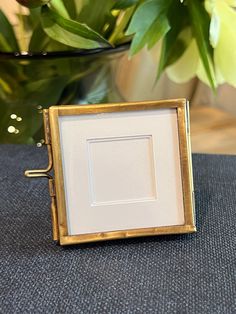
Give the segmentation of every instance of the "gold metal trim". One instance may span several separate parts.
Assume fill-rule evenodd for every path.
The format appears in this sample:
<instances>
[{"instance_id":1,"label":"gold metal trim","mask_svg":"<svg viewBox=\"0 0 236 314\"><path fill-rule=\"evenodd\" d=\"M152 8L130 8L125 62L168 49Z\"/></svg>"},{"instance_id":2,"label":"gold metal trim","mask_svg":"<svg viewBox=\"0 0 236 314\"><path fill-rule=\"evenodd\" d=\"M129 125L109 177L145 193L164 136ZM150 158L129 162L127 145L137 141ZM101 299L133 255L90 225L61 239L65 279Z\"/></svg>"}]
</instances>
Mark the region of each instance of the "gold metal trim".
<instances>
[{"instance_id":1,"label":"gold metal trim","mask_svg":"<svg viewBox=\"0 0 236 314\"><path fill-rule=\"evenodd\" d=\"M49 160L48 165L46 169L38 169L26 170L24 174L25 174L26 177L30 178L34 178L45 177L49 179L52 179L52 177L49 173L52 169L53 168L53 164L51 156L51 149L50 145L47 145L48 152L48 156Z\"/></svg>"},{"instance_id":2,"label":"gold metal trim","mask_svg":"<svg viewBox=\"0 0 236 314\"><path fill-rule=\"evenodd\" d=\"M110 240L129 238L141 237L161 235L179 234L183 234L196 232L196 227L191 225L185 225L183 226L168 226L164 227L152 228L135 229L124 231L117 231L98 233L80 235L66 236L60 237L60 244L63 245L77 244L79 243L96 242Z\"/></svg>"},{"instance_id":3,"label":"gold metal trim","mask_svg":"<svg viewBox=\"0 0 236 314\"><path fill-rule=\"evenodd\" d=\"M170 234L189 233L196 232L194 212L194 193L192 175L190 133L188 107L188 102L184 99L175 99L177 100L155 101L105 104L80 106L54 106L49 108L49 110L44 110L45 136L45 141L48 147L49 160L49 164L47 168L42 170L28 170L25 174L29 177L40 177L45 176L49 178L49 188L52 201L51 207L53 231L53 240L59 240L61 245L65 245L81 243L134 237ZM72 115L95 114L114 112L137 111L158 109L175 108L177 112L177 116L179 139L179 144L180 160L182 179L185 221L185 225L151 228L147 228L119 231L104 232L89 234L72 236L68 234L64 182L60 141L59 116ZM48 173L53 167L55 179L52 178Z\"/></svg>"},{"instance_id":4,"label":"gold metal trim","mask_svg":"<svg viewBox=\"0 0 236 314\"><path fill-rule=\"evenodd\" d=\"M178 119L179 139L179 144L180 156L182 160L181 165L182 181L183 193L185 208L185 224L189 225L193 223L194 219L193 218L193 209L192 211L193 205L192 194L193 188L192 175L190 163L191 163L191 152L188 141L188 125L189 125L187 113L188 107L187 101L184 108L178 107L177 110Z\"/></svg>"},{"instance_id":5,"label":"gold metal trim","mask_svg":"<svg viewBox=\"0 0 236 314\"><path fill-rule=\"evenodd\" d=\"M191 153L189 137L188 104L185 99L176 99L178 100L157 101L107 104L79 106L54 106L49 109L49 116L51 135L51 140L55 178L56 195L59 227L59 240L61 245L64 245L97 241L144 236L167 234L188 233L196 231L194 217L193 188L191 162ZM65 196L64 189L63 172L61 156L60 139L59 125L58 124L59 116L70 115L95 114L113 112L118 112L160 109L163 108L176 108L178 117L179 145L181 164L181 168L183 187L184 202L185 220L185 224L180 226L170 226L154 228L138 229L122 231L116 231L82 235L68 235Z\"/></svg>"},{"instance_id":6,"label":"gold metal trim","mask_svg":"<svg viewBox=\"0 0 236 314\"><path fill-rule=\"evenodd\" d=\"M66 208L64 188L64 179L62 165L61 151L60 142L59 122L58 107L50 107L49 110L49 118L51 134L51 141L53 158L54 168L55 184L56 196L57 208L58 220L59 238L63 237L68 235L67 221Z\"/></svg>"},{"instance_id":7,"label":"gold metal trim","mask_svg":"<svg viewBox=\"0 0 236 314\"><path fill-rule=\"evenodd\" d=\"M48 165L46 169L42 169L26 170L24 174L25 174L26 177L30 178L34 178L45 177L49 179L52 179L52 177L49 173L52 169L53 168L53 164L50 139L50 132L48 120L48 110L44 110L43 113L44 122L45 136L45 144L47 145L48 155Z\"/></svg>"},{"instance_id":8,"label":"gold metal trim","mask_svg":"<svg viewBox=\"0 0 236 314\"><path fill-rule=\"evenodd\" d=\"M49 183L49 192L51 199L51 210L52 228L53 240L57 241L59 240L58 223L57 215L56 196L54 184L54 180L52 176L48 173L53 169L53 162L51 145L50 134L50 127L49 123L48 110L44 110L43 113L44 124L45 134L45 144L47 145L48 157L48 164L47 168L43 169L26 170L25 172L25 176L29 178L47 178Z\"/></svg>"}]
</instances>

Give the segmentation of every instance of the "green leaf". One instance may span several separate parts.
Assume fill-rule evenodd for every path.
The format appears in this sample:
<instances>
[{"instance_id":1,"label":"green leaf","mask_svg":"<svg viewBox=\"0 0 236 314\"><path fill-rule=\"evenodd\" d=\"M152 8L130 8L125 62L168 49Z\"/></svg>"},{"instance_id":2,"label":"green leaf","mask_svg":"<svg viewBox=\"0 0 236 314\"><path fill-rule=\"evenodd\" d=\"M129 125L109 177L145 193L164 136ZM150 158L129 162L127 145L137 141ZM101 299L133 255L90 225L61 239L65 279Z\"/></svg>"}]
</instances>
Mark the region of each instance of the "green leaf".
<instances>
[{"instance_id":1,"label":"green leaf","mask_svg":"<svg viewBox=\"0 0 236 314\"><path fill-rule=\"evenodd\" d=\"M85 24L80 23L72 20L66 19L59 15L55 12L51 10L48 6L43 6L41 13L41 19L44 31L46 32L49 37L64 44L75 48L88 49L106 47L110 46L109 42L105 39L99 34L90 28Z\"/></svg>"},{"instance_id":2,"label":"green leaf","mask_svg":"<svg viewBox=\"0 0 236 314\"><path fill-rule=\"evenodd\" d=\"M31 52L41 52L46 50L46 48L50 41L50 39L43 30L42 27L41 23L39 23L35 28L33 32L29 43L29 48L27 49Z\"/></svg>"},{"instance_id":3,"label":"green leaf","mask_svg":"<svg viewBox=\"0 0 236 314\"><path fill-rule=\"evenodd\" d=\"M77 7L75 1L76 0L63 0L64 5L69 15L72 20L76 20L77 16Z\"/></svg>"},{"instance_id":4,"label":"green leaf","mask_svg":"<svg viewBox=\"0 0 236 314\"><path fill-rule=\"evenodd\" d=\"M152 25L146 34L144 38L144 41L147 41L147 45L148 49L150 49L169 31L170 27L168 20L164 14L160 15Z\"/></svg>"},{"instance_id":5,"label":"green leaf","mask_svg":"<svg viewBox=\"0 0 236 314\"><path fill-rule=\"evenodd\" d=\"M117 10L123 10L128 8L138 3L140 1L138 0L120 0L116 1L116 2L112 9Z\"/></svg>"},{"instance_id":6,"label":"green leaf","mask_svg":"<svg viewBox=\"0 0 236 314\"><path fill-rule=\"evenodd\" d=\"M53 104L57 104L58 101L69 79L70 78L66 75L62 76L56 77L51 77L32 82L30 82L24 86L24 89L27 96L27 102L30 106L34 103L42 105L45 109Z\"/></svg>"},{"instance_id":7,"label":"green leaf","mask_svg":"<svg viewBox=\"0 0 236 314\"><path fill-rule=\"evenodd\" d=\"M83 6L81 11L78 16L77 20L81 22L82 23L84 23L97 32L104 35L107 34L107 30L110 31L115 25L116 19L112 14L111 12L114 5L114 0L96 0L98 1L90 0L86 0L84 6ZM107 39L109 35L108 33L107 37Z\"/></svg>"},{"instance_id":8,"label":"green leaf","mask_svg":"<svg viewBox=\"0 0 236 314\"><path fill-rule=\"evenodd\" d=\"M166 72L169 78L173 81L177 83L184 83L188 81L193 78L197 74L199 66L199 54L195 39L192 39L192 40L188 46L184 53L179 59L166 69Z\"/></svg>"},{"instance_id":9,"label":"green leaf","mask_svg":"<svg viewBox=\"0 0 236 314\"><path fill-rule=\"evenodd\" d=\"M109 38L109 42L112 44L116 45L116 44L126 40L130 36L125 36L125 32L135 9L135 7L131 7L121 13L118 18L119 22L114 29ZM131 41L132 36L131 35L129 41Z\"/></svg>"},{"instance_id":10,"label":"green leaf","mask_svg":"<svg viewBox=\"0 0 236 314\"><path fill-rule=\"evenodd\" d=\"M5 41L5 45L7 42L7 44L11 49L11 51L18 51L20 50L19 47L14 31L12 26L5 15L1 9L0 11L0 34L4 37Z\"/></svg>"},{"instance_id":11,"label":"green leaf","mask_svg":"<svg viewBox=\"0 0 236 314\"><path fill-rule=\"evenodd\" d=\"M11 46L9 45L4 36L0 33L0 51L3 52L11 52L12 50Z\"/></svg>"},{"instance_id":12,"label":"green leaf","mask_svg":"<svg viewBox=\"0 0 236 314\"><path fill-rule=\"evenodd\" d=\"M70 17L64 4L63 0L51 0L50 5L51 8L55 11L61 16L67 19L71 18Z\"/></svg>"},{"instance_id":13,"label":"green leaf","mask_svg":"<svg viewBox=\"0 0 236 314\"><path fill-rule=\"evenodd\" d=\"M191 35L188 39L183 37L182 35L184 31L188 26L190 22L188 18L188 10L185 6L178 2L174 2L169 6L168 18L171 28L169 32L164 36L162 43L161 54L158 68L157 79L159 79L162 73L166 68L168 66L172 64L180 58L183 54L188 46L191 39Z\"/></svg>"},{"instance_id":14,"label":"green leaf","mask_svg":"<svg viewBox=\"0 0 236 314\"><path fill-rule=\"evenodd\" d=\"M205 11L203 3L195 0L191 0L187 2L192 24L193 33L195 37L197 44L200 56L208 78L210 84L213 90L215 90L216 86L214 71L212 70L213 62L212 56L213 54L213 50L210 44L209 39L210 18L207 12Z\"/></svg>"},{"instance_id":15,"label":"green leaf","mask_svg":"<svg viewBox=\"0 0 236 314\"><path fill-rule=\"evenodd\" d=\"M69 51L74 49L74 48L57 41L53 40L54 39L49 38L50 40L48 44L46 50L47 48L47 52L64 51Z\"/></svg>"},{"instance_id":16,"label":"green leaf","mask_svg":"<svg viewBox=\"0 0 236 314\"><path fill-rule=\"evenodd\" d=\"M131 21L127 31L125 35L130 35L134 34L130 50L130 54L133 55L142 49L146 44L150 48L162 37L169 31L170 26L166 15L169 6L172 0L162 0L158 1L154 0L150 0L141 4L136 11Z\"/></svg>"},{"instance_id":17,"label":"green leaf","mask_svg":"<svg viewBox=\"0 0 236 314\"><path fill-rule=\"evenodd\" d=\"M41 7L39 8L35 8L29 9L29 17L31 21L30 23L31 23L33 27L36 27L39 22L40 22L41 8Z\"/></svg>"},{"instance_id":18,"label":"green leaf","mask_svg":"<svg viewBox=\"0 0 236 314\"><path fill-rule=\"evenodd\" d=\"M35 24L33 23L31 15L26 14L22 14L18 13L16 15L19 21L21 21L23 29L27 32L31 32L33 27L34 27ZM36 23L37 25L37 20Z\"/></svg>"}]
</instances>

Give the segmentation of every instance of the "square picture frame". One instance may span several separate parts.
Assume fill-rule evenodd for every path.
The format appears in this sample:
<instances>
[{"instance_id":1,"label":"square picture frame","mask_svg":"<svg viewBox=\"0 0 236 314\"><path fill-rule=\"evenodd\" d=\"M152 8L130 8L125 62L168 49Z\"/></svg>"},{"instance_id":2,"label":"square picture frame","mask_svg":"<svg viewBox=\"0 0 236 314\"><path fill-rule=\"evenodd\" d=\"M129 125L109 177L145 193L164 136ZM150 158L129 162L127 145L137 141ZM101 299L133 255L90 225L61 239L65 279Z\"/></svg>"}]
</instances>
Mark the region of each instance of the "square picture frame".
<instances>
[{"instance_id":1,"label":"square picture frame","mask_svg":"<svg viewBox=\"0 0 236 314\"><path fill-rule=\"evenodd\" d=\"M194 206L194 190L193 186L189 118L189 104L184 98L174 100L135 102L92 105L53 106L44 111L45 139L48 148L49 162L47 169L26 171L27 177L49 177L49 190L52 201L51 209L52 215L53 239L64 245L125 238L168 234L189 233L196 232ZM54 177L49 173L53 169Z\"/></svg>"}]
</instances>

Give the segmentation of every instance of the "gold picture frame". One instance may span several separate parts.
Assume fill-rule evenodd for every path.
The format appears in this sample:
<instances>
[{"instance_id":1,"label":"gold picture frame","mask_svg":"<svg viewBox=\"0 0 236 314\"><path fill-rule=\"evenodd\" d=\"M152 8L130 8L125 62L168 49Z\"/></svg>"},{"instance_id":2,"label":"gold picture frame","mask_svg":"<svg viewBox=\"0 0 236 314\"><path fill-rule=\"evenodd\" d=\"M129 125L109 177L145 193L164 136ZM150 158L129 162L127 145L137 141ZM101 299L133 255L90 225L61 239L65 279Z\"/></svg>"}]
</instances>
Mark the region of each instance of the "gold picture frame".
<instances>
[{"instance_id":1,"label":"gold picture frame","mask_svg":"<svg viewBox=\"0 0 236 314\"><path fill-rule=\"evenodd\" d=\"M38 170L27 170L24 174L28 177L45 177L49 179L49 192L52 200L51 205L53 240L57 241L62 245L77 244L81 243L135 237L149 236L169 234L189 233L196 232L194 206L194 191L193 184L190 139L189 112L189 107L188 102L184 99L178 99L174 100L134 102L76 106L72 105L62 106L53 106L43 112L44 116L45 136L45 140L48 150L49 165L46 169ZM114 230L83 234L70 235L68 231L68 220L66 204L64 179L61 148L61 144L59 124L59 118L63 116L96 115L111 113L143 112L149 110L158 110L160 109L176 109L177 118L180 162L182 186L184 215L184 224L166 226L142 228L138 228L127 230ZM49 173L53 169L54 173L54 177Z\"/></svg>"}]
</instances>

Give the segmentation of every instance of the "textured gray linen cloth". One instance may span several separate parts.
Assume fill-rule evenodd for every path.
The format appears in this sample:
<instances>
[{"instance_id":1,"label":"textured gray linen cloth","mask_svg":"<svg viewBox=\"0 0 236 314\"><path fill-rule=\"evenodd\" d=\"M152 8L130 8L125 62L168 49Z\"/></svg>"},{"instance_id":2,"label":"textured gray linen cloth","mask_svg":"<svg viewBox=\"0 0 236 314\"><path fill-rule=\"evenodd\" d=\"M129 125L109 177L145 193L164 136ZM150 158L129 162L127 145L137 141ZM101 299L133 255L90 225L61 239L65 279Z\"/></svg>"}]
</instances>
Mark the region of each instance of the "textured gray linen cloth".
<instances>
[{"instance_id":1,"label":"textured gray linen cloth","mask_svg":"<svg viewBox=\"0 0 236 314\"><path fill-rule=\"evenodd\" d=\"M50 199L48 193L48 182L44 179L27 179L22 175L25 169L44 167L48 164L46 150L24 145L0 145L0 314L13 313L122 313L236 313L236 156L193 155L194 180L196 195L196 208L198 232L194 234L131 239L66 247L60 247L51 240Z\"/></svg>"}]
</instances>

